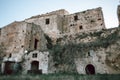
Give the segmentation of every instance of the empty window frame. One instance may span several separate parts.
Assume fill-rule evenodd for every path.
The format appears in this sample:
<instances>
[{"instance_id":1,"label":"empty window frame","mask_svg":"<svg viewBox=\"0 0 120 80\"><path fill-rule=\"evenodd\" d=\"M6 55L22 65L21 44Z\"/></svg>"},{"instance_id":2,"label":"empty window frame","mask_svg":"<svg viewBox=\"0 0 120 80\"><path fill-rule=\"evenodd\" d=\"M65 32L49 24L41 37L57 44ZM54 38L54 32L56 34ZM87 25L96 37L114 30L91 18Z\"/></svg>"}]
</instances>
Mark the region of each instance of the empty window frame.
<instances>
[{"instance_id":1,"label":"empty window frame","mask_svg":"<svg viewBox=\"0 0 120 80\"><path fill-rule=\"evenodd\" d=\"M79 27L80 30L84 28L83 27L82 25L80 26Z\"/></svg>"},{"instance_id":2,"label":"empty window frame","mask_svg":"<svg viewBox=\"0 0 120 80\"><path fill-rule=\"evenodd\" d=\"M46 24L48 25L50 23L50 19L48 17L45 21Z\"/></svg>"},{"instance_id":3,"label":"empty window frame","mask_svg":"<svg viewBox=\"0 0 120 80\"><path fill-rule=\"evenodd\" d=\"M76 14L74 17L74 21L77 21L78 20L78 16Z\"/></svg>"},{"instance_id":4,"label":"empty window frame","mask_svg":"<svg viewBox=\"0 0 120 80\"><path fill-rule=\"evenodd\" d=\"M37 58L37 53L33 53L32 58Z\"/></svg>"}]
</instances>

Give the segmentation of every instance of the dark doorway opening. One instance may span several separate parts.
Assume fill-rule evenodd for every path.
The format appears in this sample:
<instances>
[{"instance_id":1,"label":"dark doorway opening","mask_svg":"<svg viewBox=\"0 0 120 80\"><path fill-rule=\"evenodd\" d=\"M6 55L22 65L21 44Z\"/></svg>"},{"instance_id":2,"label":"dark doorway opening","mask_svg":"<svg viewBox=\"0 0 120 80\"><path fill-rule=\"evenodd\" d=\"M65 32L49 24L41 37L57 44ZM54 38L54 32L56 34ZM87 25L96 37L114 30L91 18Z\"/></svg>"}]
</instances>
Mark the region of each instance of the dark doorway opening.
<instances>
[{"instance_id":1,"label":"dark doorway opening","mask_svg":"<svg viewBox=\"0 0 120 80\"><path fill-rule=\"evenodd\" d=\"M32 74L30 73L35 74L42 74L42 70L40 69L39 71L39 62L37 61L32 61L31 66L31 70L28 70L28 73Z\"/></svg>"},{"instance_id":2,"label":"dark doorway opening","mask_svg":"<svg viewBox=\"0 0 120 80\"><path fill-rule=\"evenodd\" d=\"M14 67L15 62L7 61L6 63L5 61L4 73L5 74L13 74L14 72L13 65Z\"/></svg>"},{"instance_id":3,"label":"dark doorway opening","mask_svg":"<svg viewBox=\"0 0 120 80\"><path fill-rule=\"evenodd\" d=\"M38 70L39 68L39 62L37 61L33 61L31 64L31 70Z\"/></svg>"},{"instance_id":4,"label":"dark doorway opening","mask_svg":"<svg viewBox=\"0 0 120 80\"><path fill-rule=\"evenodd\" d=\"M39 40L37 39L35 39L34 45L34 49L37 49L38 43Z\"/></svg>"},{"instance_id":5,"label":"dark doorway opening","mask_svg":"<svg viewBox=\"0 0 120 80\"><path fill-rule=\"evenodd\" d=\"M91 75L95 74L95 68L92 64L88 64L85 69L86 73L86 74Z\"/></svg>"}]
</instances>

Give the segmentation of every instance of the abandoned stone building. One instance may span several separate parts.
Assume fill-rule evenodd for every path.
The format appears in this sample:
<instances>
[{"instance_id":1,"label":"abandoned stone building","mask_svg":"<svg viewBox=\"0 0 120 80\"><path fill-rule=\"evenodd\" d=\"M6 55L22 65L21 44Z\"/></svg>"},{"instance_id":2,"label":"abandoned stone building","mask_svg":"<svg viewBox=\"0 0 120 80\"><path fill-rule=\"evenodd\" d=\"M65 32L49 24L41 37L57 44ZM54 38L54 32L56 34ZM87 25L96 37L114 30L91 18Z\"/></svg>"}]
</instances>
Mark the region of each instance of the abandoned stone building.
<instances>
[{"instance_id":1,"label":"abandoned stone building","mask_svg":"<svg viewBox=\"0 0 120 80\"><path fill-rule=\"evenodd\" d=\"M85 11L79 12L73 14L69 14L68 11L67 11L63 9L55 11L40 15L34 16L23 21L16 21L0 29L0 45L1 51L0 55L1 57L0 65L1 69L1 73L6 74L10 74L19 73L23 74L32 73L42 74L55 73L61 73L65 72L69 73L90 74L116 74L120 73L120 58L119 60L120 54L120 28L118 27L110 29L106 29L103 15L102 10L99 6L99 8L91 9ZM118 17L120 16L119 13L120 13L119 6L118 7Z\"/></svg>"}]
</instances>

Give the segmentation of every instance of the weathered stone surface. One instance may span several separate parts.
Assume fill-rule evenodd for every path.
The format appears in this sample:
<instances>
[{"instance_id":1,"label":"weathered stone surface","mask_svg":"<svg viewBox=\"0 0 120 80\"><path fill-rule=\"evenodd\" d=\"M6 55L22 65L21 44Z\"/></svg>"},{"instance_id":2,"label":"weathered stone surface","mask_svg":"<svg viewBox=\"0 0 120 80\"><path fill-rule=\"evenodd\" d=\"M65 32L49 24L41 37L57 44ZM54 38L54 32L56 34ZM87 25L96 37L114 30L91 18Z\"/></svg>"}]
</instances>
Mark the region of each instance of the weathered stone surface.
<instances>
[{"instance_id":1,"label":"weathered stone surface","mask_svg":"<svg viewBox=\"0 0 120 80\"><path fill-rule=\"evenodd\" d=\"M34 51L30 52L24 55L23 69L23 74L27 74L29 69L30 71L31 69L32 65L31 67L32 62L37 61L38 61L38 70L42 70L42 72L43 74L48 73L48 62L49 58L48 55L49 57L49 52L45 51L44 52L38 51ZM35 56L34 58L34 54L37 54L36 58Z\"/></svg>"},{"instance_id":2,"label":"weathered stone surface","mask_svg":"<svg viewBox=\"0 0 120 80\"><path fill-rule=\"evenodd\" d=\"M70 33L74 34L72 33L82 32L94 30L98 30L105 29L105 27L103 15L101 8L97 8L95 9L87 10L85 11L72 14L68 14L67 11L63 10L60 10L52 12L38 16L33 17L29 19L27 19L24 21L36 24L41 26L42 30L51 37L59 37L59 34L62 33L68 33L72 34ZM49 24L45 24L45 20L48 19L50 20L50 23Z\"/></svg>"},{"instance_id":3,"label":"weathered stone surface","mask_svg":"<svg viewBox=\"0 0 120 80\"><path fill-rule=\"evenodd\" d=\"M115 74L120 73L120 58L119 60L120 52L119 54L120 46L120 29L119 27L110 29L106 29L105 27L103 15L101 8L94 8L96 9L92 9L81 12L73 13L75 14L70 14L65 10L63 9L40 15L34 16L23 21L19 22L14 22L0 29L0 45L5 49L2 53L3 59L1 68L3 73L5 72L11 74L8 72L13 72L15 71L5 66L15 64L20 63L22 67L22 73L25 74L30 72L43 73L45 74L50 73L59 73L65 72L69 73L90 74L99 74L97 73L104 74ZM119 16L119 6L118 8L118 18ZM92 68L92 71L89 69Z\"/></svg>"},{"instance_id":4,"label":"weathered stone surface","mask_svg":"<svg viewBox=\"0 0 120 80\"><path fill-rule=\"evenodd\" d=\"M47 49L46 45L47 41L44 36L44 34L40 27L39 26L32 23L27 23L23 21L24 22L14 22L6 26L1 29L0 43L4 46L5 50L5 52L1 54L4 54L2 70L3 72L5 68L4 69L5 65L5 62L9 61L10 62L19 62L23 61L24 54L27 52L29 52L35 50L40 50L42 51Z\"/></svg>"},{"instance_id":5,"label":"weathered stone surface","mask_svg":"<svg viewBox=\"0 0 120 80\"><path fill-rule=\"evenodd\" d=\"M45 33L49 35L51 37L58 37L58 35L62 32L63 20L63 16L68 14L68 12L63 9L61 10L59 10L51 12L46 14L35 16L25 20L25 22L33 23L39 25L40 25L40 26L44 32ZM49 19L49 23L47 25L46 23L46 19Z\"/></svg>"},{"instance_id":6,"label":"weathered stone surface","mask_svg":"<svg viewBox=\"0 0 120 80\"><path fill-rule=\"evenodd\" d=\"M71 33L84 32L94 30L98 30L105 29L105 27L103 15L101 8L95 8L97 9L93 9L85 11L72 14L68 15L65 16L64 21L64 25L63 25L65 29L63 30L66 30L65 33L66 31Z\"/></svg>"}]
</instances>

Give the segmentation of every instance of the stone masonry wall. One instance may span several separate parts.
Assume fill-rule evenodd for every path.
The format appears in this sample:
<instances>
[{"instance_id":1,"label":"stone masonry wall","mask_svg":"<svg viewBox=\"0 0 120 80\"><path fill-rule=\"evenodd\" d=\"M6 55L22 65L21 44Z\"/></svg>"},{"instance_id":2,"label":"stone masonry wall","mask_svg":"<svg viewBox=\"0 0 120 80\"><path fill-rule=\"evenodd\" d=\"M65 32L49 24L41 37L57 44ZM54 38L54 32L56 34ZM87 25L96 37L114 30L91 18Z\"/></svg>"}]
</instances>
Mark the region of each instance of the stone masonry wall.
<instances>
[{"instance_id":1,"label":"stone masonry wall","mask_svg":"<svg viewBox=\"0 0 120 80\"><path fill-rule=\"evenodd\" d=\"M83 32L89 31L92 30L98 30L105 29L105 27L103 15L101 8L97 8L95 9L87 10L82 12L74 13L75 14L66 15L64 19L64 28L66 28L62 30L66 30L66 32L74 33Z\"/></svg>"},{"instance_id":2,"label":"stone masonry wall","mask_svg":"<svg viewBox=\"0 0 120 80\"><path fill-rule=\"evenodd\" d=\"M36 50L45 50L48 48L46 47L47 41L44 36L44 33L39 25L36 25L32 23L28 23L27 26L26 32L25 43L25 49L29 51ZM36 47L35 49L35 45L36 43ZM34 41L37 40L37 42Z\"/></svg>"},{"instance_id":3,"label":"stone masonry wall","mask_svg":"<svg viewBox=\"0 0 120 80\"><path fill-rule=\"evenodd\" d=\"M35 44L35 39L39 41L37 42L36 46L36 49L39 50L44 50L46 49L46 45L47 41L45 39L44 34L39 26L35 25L31 23L21 22L15 22L1 29L1 38L0 36L1 40L0 40L1 42L0 43L5 47L5 51L4 55L7 57L5 59L9 58L11 59L19 59L19 62L22 56L23 55L24 55L26 49L28 51L35 50L34 46ZM16 60L12 60L14 61Z\"/></svg>"},{"instance_id":4,"label":"stone masonry wall","mask_svg":"<svg viewBox=\"0 0 120 80\"><path fill-rule=\"evenodd\" d=\"M24 44L25 40L24 42L25 39L26 27L27 24L24 22L15 22L11 24L6 26L7 27L2 28L1 31L1 41L0 39L1 42L0 43L5 47L5 51L4 55L6 56L6 60L8 58L16 59L12 61L19 61L19 60L21 56L19 55L23 54L24 48L25 47L23 47L25 43Z\"/></svg>"},{"instance_id":5,"label":"stone masonry wall","mask_svg":"<svg viewBox=\"0 0 120 80\"><path fill-rule=\"evenodd\" d=\"M4 56L2 64L2 70L3 74L5 70L4 69L6 62L23 62L24 59L23 58L26 53L34 50L39 50L43 51L47 49L46 47L47 41L45 39L43 31L42 32L41 27L32 23L20 22L14 22L10 24L5 27L4 26L1 30L0 43L1 44L4 46L5 50Z\"/></svg>"},{"instance_id":6,"label":"stone masonry wall","mask_svg":"<svg viewBox=\"0 0 120 80\"><path fill-rule=\"evenodd\" d=\"M68 14L68 12L64 10L57 10L59 11L55 11L45 14L33 17L29 19L26 19L25 21L30 23L34 23L35 24L40 25L41 28L44 32L45 33L51 37L57 37L60 35L58 34L62 32L62 30L61 30L63 25L61 24L63 24L62 20L61 20L64 15ZM48 19L49 20L47 24L46 23L46 19Z\"/></svg>"},{"instance_id":7,"label":"stone masonry wall","mask_svg":"<svg viewBox=\"0 0 120 80\"><path fill-rule=\"evenodd\" d=\"M26 22L33 23L39 25L40 25L40 26L44 32L45 33L49 35L51 37L55 37L53 38L59 37L59 34L64 33L74 33L93 30L98 30L105 29L105 27L103 15L101 8L97 8L95 9L87 10L85 11L72 14L68 14L67 11L63 10L55 11L45 14L37 16L35 16L31 18L25 20ZM49 19L49 24L46 24L46 19Z\"/></svg>"}]
</instances>

